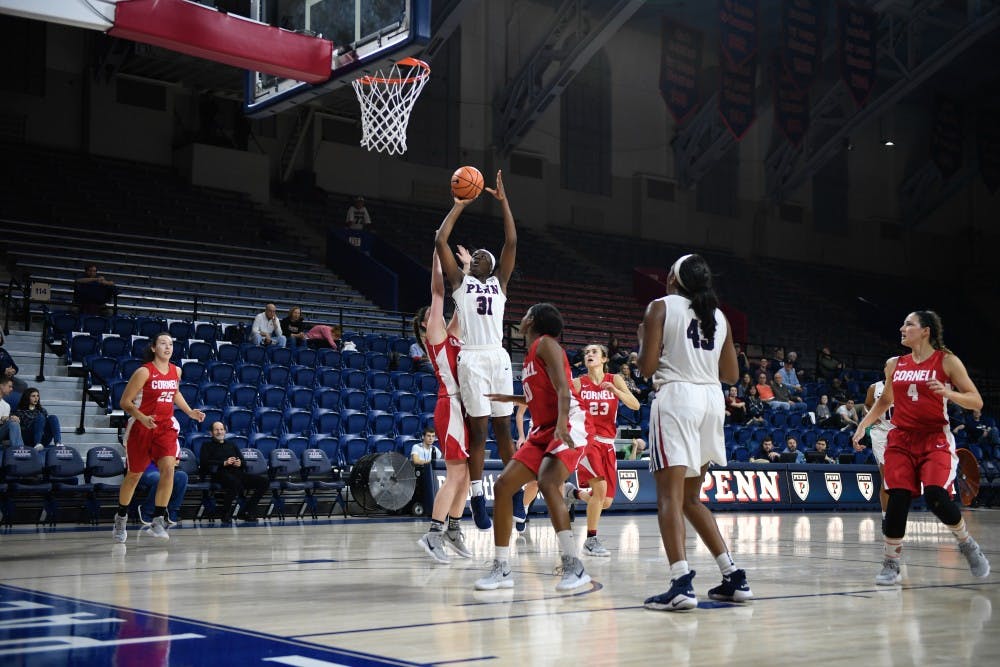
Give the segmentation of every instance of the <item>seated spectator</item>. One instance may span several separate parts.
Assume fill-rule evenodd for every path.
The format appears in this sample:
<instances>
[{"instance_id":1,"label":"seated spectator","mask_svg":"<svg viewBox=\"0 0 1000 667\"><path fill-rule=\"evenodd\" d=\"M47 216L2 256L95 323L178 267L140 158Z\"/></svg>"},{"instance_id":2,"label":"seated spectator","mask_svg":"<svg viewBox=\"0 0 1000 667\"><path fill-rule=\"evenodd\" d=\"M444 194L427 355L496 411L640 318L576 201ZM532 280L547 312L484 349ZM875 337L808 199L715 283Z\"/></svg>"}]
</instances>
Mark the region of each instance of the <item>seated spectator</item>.
<instances>
[{"instance_id":1,"label":"seated spectator","mask_svg":"<svg viewBox=\"0 0 1000 667\"><path fill-rule=\"evenodd\" d=\"M1000 445L1000 431L988 421L983 420L981 410L972 410L970 416L965 423L967 436L970 443L985 445Z\"/></svg>"},{"instance_id":2,"label":"seated spectator","mask_svg":"<svg viewBox=\"0 0 1000 667\"><path fill-rule=\"evenodd\" d=\"M764 417L765 407L763 402L759 396L759 392L756 385L751 385L744 400L746 404L747 420L746 425L763 425L765 421Z\"/></svg>"},{"instance_id":3,"label":"seated spectator","mask_svg":"<svg viewBox=\"0 0 1000 667\"><path fill-rule=\"evenodd\" d=\"M838 416L832 413L829 402L829 397L825 394L820 396L818 403L815 410L816 424L822 428L840 428L844 425Z\"/></svg>"},{"instance_id":4,"label":"seated spectator","mask_svg":"<svg viewBox=\"0 0 1000 667\"><path fill-rule=\"evenodd\" d=\"M647 445L646 441L644 439L636 437L631 439L631 445L628 452L626 454L626 460L637 460L645 458L648 458L648 452L646 451Z\"/></svg>"},{"instance_id":5,"label":"seated spectator","mask_svg":"<svg viewBox=\"0 0 1000 667\"><path fill-rule=\"evenodd\" d=\"M805 463L805 457L803 452L798 449L796 438L789 436L786 440L786 448L783 453L788 454L796 454L795 464L801 464Z\"/></svg>"},{"instance_id":6,"label":"seated spectator","mask_svg":"<svg viewBox=\"0 0 1000 667\"><path fill-rule=\"evenodd\" d=\"M619 340L616 335L610 334L607 345L608 353L608 372L614 373L618 373L621 365L627 362L629 357L629 351L620 346Z\"/></svg>"},{"instance_id":7,"label":"seated spectator","mask_svg":"<svg viewBox=\"0 0 1000 667\"><path fill-rule=\"evenodd\" d=\"M3 347L5 340L2 331L0 331L0 377L11 378L14 385L13 393L9 399L12 404L16 404L19 399L19 394L23 392L27 386L17 375L19 371L19 367L11 356Z\"/></svg>"},{"instance_id":8,"label":"seated spectator","mask_svg":"<svg viewBox=\"0 0 1000 667\"><path fill-rule=\"evenodd\" d=\"M771 387L775 400L772 405L776 406L779 402L787 405L789 410L793 413L804 413L807 409L805 404L800 397L792 395L788 388L784 383L780 373L775 373Z\"/></svg>"},{"instance_id":9,"label":"seated spectator","mask_svg":"<svg viewBox=\"0 0 1000 667\"><path fill-rule=\"evenodd\" d=\"M115 293L115 283L98 274L97 264L88 264L85 268L84 276L76 279L74 285L73 303L80 313L95 315L104 314L107 310L107 304L113 297Z\"/></svg>"},{"instance_id":10,"label":"seated spectator","mask_svg":"<svg viewBox=\"0 0 1000 667\"><path fill-rule=\"evenodd\" d=\"M628 389L641 403L645 401L648 396L650 390L647 384L645 389L641 388L635 379L635 368L627 363L623 363L620 367L619 374L623 379ZM642 379L645 385L645 380Z\"/></svg>"},{"instance_id":11,"label":"seated spectator","mask_svg":"<svg viewBox=\"0 0 1000 667\"><path fill-rule=\"evenodd\" d=\"M814 445L814 451L819 454L823 454L823 462L829 464L837 463L837 461L830 456L828 450L828 444L825 438L818 438Z\"/></svg>"},{"instance_id":12,"label":"seated spectator","mask_svg":"<svg viewBox=\"0 0 1000 667\"><path fill-rule=\"evenodd\" d=\"M22 394L14 413L20 422L22 438L26 445L41 448L47 446L52 443L56 446L61 445L61 430L58 418L54 415L49 415L46 409L40 404L40 394L38 388L30 387Z\"/></svg>"},{"instance_id":13,"label":"seated spectator","mask_svg":"<svg viewBox=\"0 0 1000 667\"><path fill-rule=\"evenodd\" d=\"M856 428L859 422L856 411L854 401L848 398L847 402L839 406L836 411L836 415L839 417L843 425L842 430L845 430L854 427Z\"/></svg>"},{"instance_id":14,"label":"seated spectator","mask_svg":"<svg viewBox=\"0 0 1000 667\"><path fill-rule=\"evenodd\" d=\"M276 306L273 304L267 304L264 311L256 315L252 324L251 333L251 339L254 344L259 345L269 345L274 344L280 347L285 347L287 343L287 339L283 334L281 324L276 315Z\"/></svg>"},{"instance_id":15,"label":"seated spectator","mask_svg":"<svg viewBox=\"0 0 1000 667\"><path fill-rule=\"evenodd\" d=\"M269 480L264 476L253 475L245 473L245 462L241 452L235 444L225 439L226 429L222 422L214 422L211 426L211 439L203 444L200 457L200 467L203 474L210 475L213 481L223 488L224 495L219 514L223 523L231 523L230 510L233 500L238 497L243 497L245 501L238 518L247 521L257 521L256 511L259 501L270 486ZM248 491L253 493L249 499L245 499Z\"/></svg>"},{"instance_id":16,"label":"seated spectator","mask_svg":"<svg viewBox=\"0 0 1000 667\"><path fill-rule=\"evenodd\" d=\"M732 424L744 424L747 418L746 403L739 398L736 386L731 386L728 391L725 399L726 409L726 422Z\"/></svg>"},{"instance_id":17,"label":"seated spectator","mask_svg":"<svg viewBox=\"0 0 1000 667\"><path fill-rule=\"evenodd\" d=\"M779 452L775 450L773 440L771 436L765 436L760 446L751 458L751 462L764 463L778 462L780 458Z\"/></svg>"},{"instance_id":18,"label":"seated spectator","mask_svg":"<svg viewBox=\"0 0 1000 667\"><path fill-rule=\"evenodd\" d=\"M746 399L750 387L753 386L753 382L749 373L743 373L737 385L737 394L740 399Z\"/></svg>"},{"instance_id":19,"label":"seated spectator","mask_svg":"<svg viewBox=\"0 0 1000 667\"><path fill-rule=\"evenodd\" d=\"M783 364L785 360L785 352L783 346L779 346L774 348L772 358L781 364Z\"/></svg>"},{"instance_id":20,"label":"seated spectator","mask_svg":"<svg viewBox=\"0 0 1000 667\"><path fill-rule=\"evenodd\" d=\"M155 462L151 462L140 479L139 485L148 488L147 496L139 506L138 511L140 522L147 526L151 524L155 509L155 496L160 477L160 473ZM179 514L188 483L188 474L178 466L174 471L172 492L168 503L167 526L171 527L180 522Z\"/></svg>"},{"instance_id":21,"label":"seated spectator","mask_svg":"<svg viewBox=\"0 0 1000 667\"><path fill-rule=\"evenodd\" d=\"M756 369L756 373L759 378L759 374L763 374L767 377L771 377L770 364L768 359L764 357L761 357L757 365Z\"/></svg>"},{"instance_id":22,"label":"seated spectator","mask_svg":"<svg viewBox=\"0 0 1000 667\"><path fill-rule=\"evenodd\" d=\"M288 341L288 346L293 348L302 345L306 345L311 341L324 341L327 347L337 349L337 340L339 336L339 326L336 337L334 333L334 327L320 324L308 324L303 319L300 307L294 306L289 311L289 315L280 321L281 328Z\"/></svg>"},{"instance_id":23,"label":"seated spectator","mask_svg":"<svg viewBox=\"0 0 1000 667\"><path fill-rule=\"evenodd\" d=\"M844 368L844 364L832 356L829 346L824 345L821 349L817 357L817 362L816 366L818 375L828 380L831 380L838 376Z\"/></svg>"},{"instance_id":24,"label":"seated spectator","mask_svg":"<svg viewBox=\"0 0 1000 667\"><path fill-rule=\"evenodd\" d=\"M412 370L416 372L434 373L434 369L424 348L418 340L411 345L409 351L409 355L412 360L413 364Z\"/></svg>"},{"instance_id":25,"label":"seated spectator","mask_svg":"<svg viewBox=\"0 0 1000 667\"><path fill-rule=\"evenodd\" d=\"M11 406L6 400L11 394L13 390L13 382L11 378L7 377L0 377L0 442L9 439L12 447L24 447L19 417L11 414Z\"/></svg>"},{"instance_id":26,"label":"seated spectator","mask_svg":"<svg viewBox=\"0 0 1000 667\"><path fill-rule=\"evenodd\" d=\"M836 405L842 404L851 398L848 394L847 389L839 378L832 378L828 392L829 398Z\"/></svg>"},{"instance_id":27,"label":"seated spectator","mask_svg":"<svg viewBox=\"0 0 1000 667\"><path fill-rule=\"evenodd\" d=\"M741 375L749 373L750 369L750 364L746 354L739 343L734 343L734 347L736 351L737 355L738 368Z\"/></svg>"},{"instance_id":28,"label":"seated spectator","mask_svg":"<svg viewBox=\"0 0 1000 667\"><path fill-rule=\"evenodd\" d=\"M413 445L411 449L411 459L414 465L426 465L432 463L433 459L442 459L442 454L440 450L434 443L436 439L435 431L432 427L428 426L423 429L422 441Z\"/></svg>"},{"instance_id":29,"label":"seated spectator","mask_svg":"<svg viewBox=\"0 0 1000 667\"><path fill-rule=\"evenodd\" d=\"M778 410L790 410L790 404L786 401L777 401L772 385L768 384L767 377L765 373L759 373L756 388L760 399L767 408Z\"/></svg>"},{"instance_id":30,"label":"seated spectator","mask_svg":"<svg viewBox=\"0 0 1000 667\"><path fill-rule=\"evenodd\" d=\"M369 229L372 223L370 216L365 204L365 200L362 195L356 196L352 205L348 208L345 220L346 227L352 230L365 230Z\"/></svg>"},{"instance_id":31,"label":"seated spectator","mask_svg":"<svg viewBox=\"0 0 1000 667\"><path fill-rule=\"evenodd\" d=\"M804 391L799 379L798 374L794 367L794 363L789 359L785 359L782 367L777 373L781 378L783 382L793 397L797 397L801 399Z\"/></svg>"}]
</instances>

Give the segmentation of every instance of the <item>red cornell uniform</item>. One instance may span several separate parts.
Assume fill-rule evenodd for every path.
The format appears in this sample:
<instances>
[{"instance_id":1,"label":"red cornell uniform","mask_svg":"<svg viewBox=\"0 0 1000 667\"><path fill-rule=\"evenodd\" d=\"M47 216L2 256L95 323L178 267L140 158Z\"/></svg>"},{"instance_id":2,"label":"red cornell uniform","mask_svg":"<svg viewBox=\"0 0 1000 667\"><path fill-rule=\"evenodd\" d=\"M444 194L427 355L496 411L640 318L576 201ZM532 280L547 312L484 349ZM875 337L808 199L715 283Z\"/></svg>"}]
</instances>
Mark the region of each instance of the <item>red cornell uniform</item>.
<instances>
[{"instance_id":1,"label":"red cornell uniform","mask_svg":"<svg viewBox=\"0 0 1000 667\"><path fill-rule=\"evenodd\" d=\"M587 374L580 377L580 401L589 418L592 429L584 454L581 458L577 472L580 487L589 487L591 478L603 478L607 484L607 498L614 498L617 486L617 462L614 444L617 431L617 413L620 399L610 390L602 388L600 384L613 382L615 375L606 373L596 385Z\"/></svg>"},{"instance_id":2,"label":"red cornell uniform","mask_svg":"<svg viewBox=\"0 0 1000 667\"><path fill-rule=\"evenodd\" d=\"M149 376L143 386L139 410L142 414L152 416L156 423L155 428L149 429L130 418L127 425L124 438L128 468L130 472L143 472L151 461L155 462L166 456L178 457L180 450L178 441L179 425L174 416L174 396L179 387L179 373L176 365L170 364L167 373L160 373L153 362L142 365L149 371Z\"/></svg>"},{"instance_id":3,"label":"red cornell uniform","mask_svg":"<svg viewBox=\"0 0 1000 667\"><path fill-rule=\"evenodd\" d=\"M468 431L458 385L457 359L461 350L461 342L453 336L448 336L444 341L438 344L427 343L428 355L438 380L438 396L434 412L434 425L445 460L464 460L468 458Z\"/></svg>"},{"instance_id":4,"label":"red cornell uniform","mask_svg":"<svg viewBox=\"0 0 1000 667\"><path fill-rule=\"evenodd\" d=\"M915 362L910 354L899 357L892 376L894 406L891 420L894 428L888 432L884 471L884 484L887 489L897 488L908 489L916 496L922 493L921 486L938 486L950 490L955 474L957 459L954 437L948 427L947 400L934 393L926 384L934 378L946 386L951 383L943 368L944 351L936 350L922 363Z\"/></svg>"},{"instance_id":5,"label":"red cornell uniform","mask_svg":"<svg viewBox=\"0 0 1000 667\"><path fill-rule=\"evenodd\" d=\"M587 414L581 409L577 394L573 393L570 366L565 354L561 354L562 370L571 393L567 425L571 437L576 448L571 448L560 440L554 439L554 433L559 414L557 393L549 378L545 363L536 355L538 346L546 335L534 340L523 361L522 382L525 398L532 417L532 427L524 444L513 456L537 475L544 456L550 455L559 459L571 473L576 470L588 439L588 433L591 429Z\"/></svg>"}]
</instances>

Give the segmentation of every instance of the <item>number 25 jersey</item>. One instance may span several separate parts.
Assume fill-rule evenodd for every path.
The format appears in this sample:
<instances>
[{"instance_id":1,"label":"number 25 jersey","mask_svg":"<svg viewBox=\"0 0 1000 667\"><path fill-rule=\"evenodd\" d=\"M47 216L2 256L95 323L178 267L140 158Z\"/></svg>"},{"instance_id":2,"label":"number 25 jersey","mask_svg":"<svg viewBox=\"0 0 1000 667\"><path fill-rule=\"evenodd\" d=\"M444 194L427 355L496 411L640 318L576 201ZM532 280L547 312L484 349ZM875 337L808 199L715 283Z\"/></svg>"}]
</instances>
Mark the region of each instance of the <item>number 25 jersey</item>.
<instances>
[{"instance_id":1,"label":"number 25 jersey","mask_svg":"<svg viewBox=\"0 0 1000 667\"><path fill-rule=\"evenodd\" d=\"M657 368L652 379L655 388L669 382L685 382L695 384L719 385L719 360L727 332L727 321L718 308L714 310L716 325L715 335L711 340L703 338L700 323L691 307L691 301L682 295L669 295L660 299L664 304L663 343Z\"/></svg>"},{"instance_id":2,"label":"number 25 jersey","mask_svg":"<svg viewBox=\"0 0 1000 667\"><path fill-rule=\"evenodd\" d=\"M454 290L452 295L459 315L462 333L463 349L501 347L503 339L503 320L507 298L500 286L497 276L491 276L484 282L467 275L460 286Z\"/></svg>"}]
</instances>

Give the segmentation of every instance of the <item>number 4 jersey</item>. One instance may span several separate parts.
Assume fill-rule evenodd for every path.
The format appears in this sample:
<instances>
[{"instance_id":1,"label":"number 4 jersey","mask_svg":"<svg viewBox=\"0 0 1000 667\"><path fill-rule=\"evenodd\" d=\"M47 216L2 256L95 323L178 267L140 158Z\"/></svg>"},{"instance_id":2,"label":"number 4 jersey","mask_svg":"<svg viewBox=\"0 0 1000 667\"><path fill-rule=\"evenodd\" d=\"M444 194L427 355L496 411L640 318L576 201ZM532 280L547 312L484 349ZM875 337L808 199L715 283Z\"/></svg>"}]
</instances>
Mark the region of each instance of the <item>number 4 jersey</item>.
<instances>
[{"instance_id":1,"label":"number 4 jersey","mask_svg":"<svg viewBox=\"0 0 1000 667\"><path fill-rule=\"evenodd\" d=\"M927 359L920 363L914 361L911 354L900 356L892 375L892 386L894 402L892 417L892 423L896 428L919 431L938 431L948 424L946 400L932 391L926 384L934 378L944 385L949 385L950 381L943 368L944 351L935 350Z\"/></svg>"},{"instance_id":2,"label":"number 4 jersey","mask_svg":"<svg viewBox=\"0 0 1000 667\"><path fill-rule=\"evenodd\" d=\"M665 307L663 342L658 367L653 377L653 385L657 388L668 382L685 382L694 384L719 385L719 360L723 344L727 335L727 323L720 310L715 309L716 330L712 340L703 338L700 323L691 307L690 299L680 295L669 295L660 299Z\"/></svg>"},{"instance_id":3,"label":"number 4 jersey","mask_svg":"<svg viewBox=\"0 0 1000 667\"><path fill-rule=\"evenodd\" d=\"M452 292L459 315L462 332L463 349L502 347L503 331L502 326L505 308L506 296L500 286L499 279L492 275L484 282L467 275L460 286Z\"/></svg>"}]
</instances>

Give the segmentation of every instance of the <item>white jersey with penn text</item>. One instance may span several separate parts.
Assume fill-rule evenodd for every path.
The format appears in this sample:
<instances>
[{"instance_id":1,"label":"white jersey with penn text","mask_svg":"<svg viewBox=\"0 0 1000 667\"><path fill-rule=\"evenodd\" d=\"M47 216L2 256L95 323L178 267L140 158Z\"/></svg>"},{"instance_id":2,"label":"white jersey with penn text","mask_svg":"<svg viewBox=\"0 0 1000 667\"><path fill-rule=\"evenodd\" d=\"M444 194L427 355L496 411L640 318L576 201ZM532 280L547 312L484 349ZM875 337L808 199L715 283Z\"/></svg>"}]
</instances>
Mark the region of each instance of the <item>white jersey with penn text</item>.
<instances>
[{"instance_id":1,"label":"white jersey with penn text","mask_svg":"<svg viewBox=\"0 0 1000 667\"><path fill-rule=\"evenodd\" d=\"M719 309L715 309L716 330L712 339L704 339L699 321L691 307L691 301L682 295L669 295L659 299L666 306L663 327L663 343L657 369L652 377L655 389L668 382L682 382L707 385L719 385L719 362L721 351L727 335L727 322Z\"/></svg>"},{"instance_id":2,"label":"white jersey with penn text","mask_svg":"<svg viewBox=\"0 0 1000 667\"><path fill-rule=\"evenodd\" d=\"M453 297L461 326L463 345L463 351L478 348L498 348L502 346L503 336L503 320L507 298L502 289L497 276L490 276L484 283L474 277L466 275L461 285L453 291Z\"/></svg>"}]
</instances>

